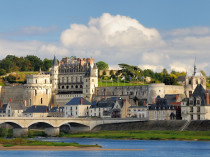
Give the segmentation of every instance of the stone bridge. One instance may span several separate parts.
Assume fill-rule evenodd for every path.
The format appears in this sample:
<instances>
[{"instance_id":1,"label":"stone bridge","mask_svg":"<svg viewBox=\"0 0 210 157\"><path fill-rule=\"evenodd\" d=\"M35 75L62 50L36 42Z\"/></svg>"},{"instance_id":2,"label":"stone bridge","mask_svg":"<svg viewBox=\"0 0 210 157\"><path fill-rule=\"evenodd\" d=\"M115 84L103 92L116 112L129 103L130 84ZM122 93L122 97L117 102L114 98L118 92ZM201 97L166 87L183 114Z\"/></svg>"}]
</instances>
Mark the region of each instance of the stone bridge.
<instances>
[{"instance_id":1,"label":"stone bridge","mask_svg":"<svg viewBox=\"0 0 210 157\"><path fill-rule=\"evenodd\" d=\"M32 117L1 117L0 120L0 124L6 123L9 124L13 127L13 135L14 137L25 136L28 134L28 130L29 130L31 126L41 123L45 125L45 133L50 136L54 136L59 135L60 131L60 127L64 125L68 125L72 131L88 131L92 130L95 126L103 124L119 123L128 122L142 121L146 121L146 119L116 119L110 118L106 119L96 118L98 119L84 118L77 118L53 117L34 118Z\"/></svg>"}]
</instances>

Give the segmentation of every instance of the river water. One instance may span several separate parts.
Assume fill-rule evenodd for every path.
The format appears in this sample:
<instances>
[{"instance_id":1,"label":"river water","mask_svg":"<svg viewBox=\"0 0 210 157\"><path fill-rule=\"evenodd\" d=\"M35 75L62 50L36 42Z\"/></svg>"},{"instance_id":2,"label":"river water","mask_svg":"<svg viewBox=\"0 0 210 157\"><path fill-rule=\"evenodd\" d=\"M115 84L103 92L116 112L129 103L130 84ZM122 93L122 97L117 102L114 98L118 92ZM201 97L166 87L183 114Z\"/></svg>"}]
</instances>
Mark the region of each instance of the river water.
<instances>
[{"instance_id":1,"label":"river water","mask_svg":"<svg viewBox=\"0 0 210 157\"><path fill-rule=\"evenodd\" d=\"M76 142L80 144L96 144L100 145L104 148L130 149L145 149L145 151L0 151L0 157L57 157L105 157L109 156L114 157L120 156L121 157L133 157L137 156L144 157L210 157L210 142L192 141L163 141L141 140L121 140L103 139L99 139L77 138L42 138L41 140L45 141L66 142Z\"/></svg>"}]
</instances>

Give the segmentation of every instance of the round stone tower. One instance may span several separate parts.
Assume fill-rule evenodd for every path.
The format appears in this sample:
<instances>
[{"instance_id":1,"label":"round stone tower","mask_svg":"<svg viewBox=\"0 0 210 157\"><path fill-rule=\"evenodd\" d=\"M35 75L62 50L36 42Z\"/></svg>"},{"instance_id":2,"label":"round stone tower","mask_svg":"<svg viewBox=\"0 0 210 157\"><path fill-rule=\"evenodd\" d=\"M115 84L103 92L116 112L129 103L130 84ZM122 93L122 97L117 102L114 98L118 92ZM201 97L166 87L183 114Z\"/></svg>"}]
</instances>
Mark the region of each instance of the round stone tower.
<instances>
[{"instance_id":1,"label":"round stone tower","mask_svg":"<svg viewBox=\"0 0 210 157\"><path fill-rule=\"evenodd\" d=\"M148 104L155 103L155 100L158 95L162 98L166 97L165 96L165 84L163 83L160 83L156 84L149 84L148 87L148 95L147 100Z\"/></svg>"}]
</instances>

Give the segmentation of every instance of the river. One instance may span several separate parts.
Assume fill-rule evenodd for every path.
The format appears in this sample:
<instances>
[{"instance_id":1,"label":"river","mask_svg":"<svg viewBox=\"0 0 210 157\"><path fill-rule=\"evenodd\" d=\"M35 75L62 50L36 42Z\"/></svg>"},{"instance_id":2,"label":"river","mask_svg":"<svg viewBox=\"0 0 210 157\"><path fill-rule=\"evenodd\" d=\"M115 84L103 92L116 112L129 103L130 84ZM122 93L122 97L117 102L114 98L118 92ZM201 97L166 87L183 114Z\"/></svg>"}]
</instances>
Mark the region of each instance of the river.
<instances>
[{"instance_id":1,"label":"river","mask_svg":"<svg viewBox=\"0 0 210 157\"><path fill-rule=\"evenodd\" d=\"M210 142L208 141L163 141L141 140L122 140L102 139L98 139L78 138L41 138L40 140L46 141L65 142L77 142L80 144L96 144L100 145L104 148L130 149L145 149L145 151L0 151L0 157L57 157L95 157L105 157L109 156L114 157L120 156L121 157L133 157L137 156L144 157L210 157Z\"/></svg>"}]
</instances>

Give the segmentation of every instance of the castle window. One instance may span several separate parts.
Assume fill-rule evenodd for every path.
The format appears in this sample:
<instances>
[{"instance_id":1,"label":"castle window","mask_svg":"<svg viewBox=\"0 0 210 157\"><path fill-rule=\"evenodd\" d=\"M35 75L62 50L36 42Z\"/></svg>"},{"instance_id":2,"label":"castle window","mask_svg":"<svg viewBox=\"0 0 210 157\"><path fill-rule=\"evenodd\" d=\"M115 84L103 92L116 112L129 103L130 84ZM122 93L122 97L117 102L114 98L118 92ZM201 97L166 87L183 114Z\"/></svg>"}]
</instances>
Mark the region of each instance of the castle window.
<instances>
[{"instance_id":1,"label":"castle window","mask_svg":"<svg viewBox=\"0 0 210 157\"><path fill-rule=\"evenodd\" d=\"M196 84L198 84L198 78L196 81Z\"/></svg>"},{"instance_id":2,"label":"castle window","mask_svg":"<svg viewBox=\"0 0 210 157\"><path fill-rule=\"evenodd\" d=\"M64 77L62 77L62 83L64 83Z\"/></svg>"},{"instance_id":3,"label":"castle window","mask_svg":"<svg viewBox=\"0 0 210 157\"><path fill-rule=\"evenodd\" d=\"M29 101L29 105L31 106L31 98Z\"/></svg>"},{"instance_id":4,"label":"castle window","mask_svg":"<svg viewBox=\"0 0 210 157\"><path fill-rule=\"evenodd\" d=\"M76 85L76 88L78 88L78 85Z\"/></svg>"},{"instance_id":5,"label":"castle window","mask_svg":"<svg viewBox=\"0 0 210 157\"><path fill-rule=\"evenodd\" d=\"M189 84L191 84L191 80L189 80Z\"/></svg>"},{"instance_id":6,"label":"castle window","mask_svg":"<svg viewBox=\"0 0 210 157\"><path fill-rule=\"evenodd\" d=\"M41 105L43 103L43 99L41 97Z\"/></svg>"},{"instance_id":7,"label":"castle window","mask_svg":"<svg viewBox=\"0 0 210 157\"><path fill-rule=\"evenodd\" d=\"M64 89L64 86L62 86L62 89Z\"/></svg>"},{"instance_id":8,"label":"castle window","mask_svg":"<svg viewBox=\"0 0 210 157\"><path fill-rule=\"evenodd\" d=\"M71 87L72 88L74 88L72 84Z\"/></svg>"},{"instance_id":9,"label":"castle window","mask_svg":"<svg viewBox=\"0 0 210 157\"><path fill-rule=\"evenodd\" d=\"M197 107L197 112L200 112L200 107Z\"/></svg>"},{"instance_id":10,"label":"castle window","mask_svg":"<svg viewBox=\"0 0 210 157\"><path fill-rule=\"evenodd\" d=\"M80 76L80 82L82 82L82 76Z\"/></svg>"},{"instance_id":11,"label":"castle window","mask_svg":"<svg viewBox=\"0 0 210 157\"><path fill-rule=\"evenodd\" d=\"M67 90L69 87L70 86L66 86Z\"/></svg>"},{"instance_id":12,"label":"castle window","mask_svg":"<svg viewBox=\"0 0 210 157\"><path fill-rule=\"evenodd\" d=\"M37 96L37 90L35 90L35 96Z\"/></svg>"},{"instance_id":13,"label":"castle window","mask_svg":"<svg viewBox=\"0 0 210 157\"><path fill-rule=\"evenodd\" d=\"M73 82L73 77L71 77L71 82Z\"/></svg>"},{"instance_id":14,"label":"castle window","mask_svg":"<svg viewBox=\"0 0 210 157\"><path fill-rule=\"evenodd\" d=\"M197 100L196 102L199 106L200 104L200 100Z\"/></svg>"},{"instance_id":15,"label":"castle window","mask_svg":"<svg viewBox=\"0 0 210 157\"><path fill-rule=\"evenodd\" d=\"M81 86L80 84L80 88L83 88L82 84Z\"/></svg>"},{"instance_id":16,"label":"castle window","mask_svg":"<svg viewBox=\"0 0 210 157\"><path fill-rule=\"evenodd\" d=\"M69 82L69 78L67 76L67 84Z\"/></svg>"},{"instance_id":17,"label":"castle window","mask_svg":"<svg viewBox=\"0 0 210 157\"><path fill-rule=\"evenodd\" d=\"M46 85L47 81L45 78L45 83Z\"/></svg>"},{"instance_id":18,"label":"castle window","mask_svg":"<svg viewBox=\"0 0 210 157\"><path fill-rule=\"evenodd\" d=\"M36 85L37 83L37 78L36 80Z\"/></svg>"},{"instance_id":19,"label":"castle window","mask_svg":"<svg viewBox=\"0 0 210 157\"><path fill-rule=\"evenodd\" d=\"M46 94L48 94L48 89L46 89Z\"/></svg>"}]
</instances>

